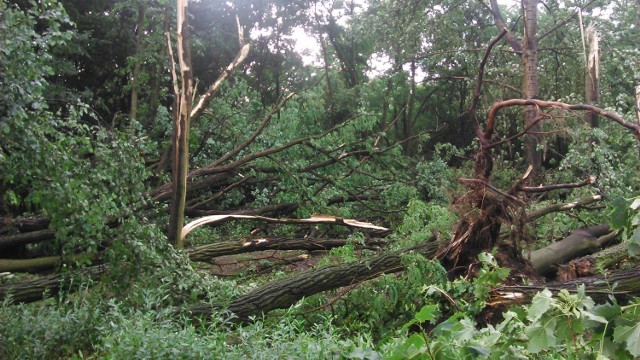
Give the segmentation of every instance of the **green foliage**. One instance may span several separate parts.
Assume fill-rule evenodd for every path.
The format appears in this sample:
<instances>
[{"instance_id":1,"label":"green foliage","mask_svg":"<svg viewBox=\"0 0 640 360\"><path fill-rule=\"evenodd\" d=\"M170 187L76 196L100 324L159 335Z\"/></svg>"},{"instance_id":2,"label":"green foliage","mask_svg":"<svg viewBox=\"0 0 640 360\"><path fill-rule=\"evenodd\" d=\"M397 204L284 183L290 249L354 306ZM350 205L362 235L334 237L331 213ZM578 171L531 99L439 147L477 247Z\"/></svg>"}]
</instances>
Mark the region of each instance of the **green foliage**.
<instances>
[{"instance_id":1,"label":"green foliage","mask_svg":"<svg viewBox=\"0 0 640 360\"><path fill-rule=\"evenodd\" d=\"M448 203L455 188L456 180L461 173L447 164L456 156L460 156L464 153L451 144L438 144L435 148L435 157L429 161L425 162L421 162L416 166L417 178L417 185L425 199L441 203Z\"/></svg>"},{"instance_id":2,"label":"green foliage","mask_svg":"<svg viewBox=\"0 0 640 360\"><path fill-rule=\"evenodd\" d=\"M640 195L629 199L621 198L617 198L611 201L609 205L611 209L609 215L610 222L612 230L621 230L623 240L627 242L628 247L628 251L631 256L637 256L640 252Z\"/></svg>"},{"instance_id":3,"label":"green foliage","mask_svg":"<svg viewBox=\"0 0 640 360\"><path fill-rule=\"evenodd\" d=\"M38 359L67 358L82 352L92 352L95 344L99 343L102 336L100 332L99 326L104 320L104 307L86 290L80 292L78 297L72 300L50 305L10 305L6 302L0 305L0 335L3 339L0 345L0 357L4 359Z\"/></svg>"},{"instance_id":4,"label":"green foliage","mask_svg":"<svg viewBox=\"0 0 640 360\"><path fill-rule=\"evenodd\" d=\"M494 359L505 358L568 358L630 359L638 356L640 349L638 345L638 325L637 302L621 308L616 302L596 305L590 297L586 296L584 286L579 286L574 294L562 289L555 297L549 290L545 289L534 296L530 305L523 308L515 308L504 313L502 322L495 326L491 325L479 329L468 313L458 312L439 324L429 333L423 332L395 338L381 348L382 352L390 354L389 358L396 359L414 358L419 359L440 359L481 357ZM403 328L426 321L432 322L440 313L437 305L427 305Z\"/></svg>"},{"instance_id":5,"label":"green foliage","mask_svg":"<svg viewBox=\"0 0 640 360\"><path fill-rule=\"evenodd\" d=\"M413 198L409 203L405 214L400 225L397 228L397 233L402 239L402 247L420 243L433 236L434 233L439 233L443 239L449 238L452 231L451 224L455 223L456 217L449 209L434 202L427 203Z\"/></svg>"}]
</instances>

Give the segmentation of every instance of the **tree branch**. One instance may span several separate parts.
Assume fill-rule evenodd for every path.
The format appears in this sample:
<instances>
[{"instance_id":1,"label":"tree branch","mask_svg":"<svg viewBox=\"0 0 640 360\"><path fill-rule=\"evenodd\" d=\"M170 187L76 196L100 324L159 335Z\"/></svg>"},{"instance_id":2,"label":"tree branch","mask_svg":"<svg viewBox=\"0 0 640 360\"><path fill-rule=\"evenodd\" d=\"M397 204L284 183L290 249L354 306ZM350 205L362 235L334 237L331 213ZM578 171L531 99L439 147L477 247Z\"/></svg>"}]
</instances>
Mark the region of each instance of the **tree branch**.
<instances>
[{"instance_id":1,"label":"tree branch","mask_svg":"<svg viewBox=\"0 0 640 360\"><path fill-rule=\"evenodd\" d=\"M527 222L533 221L541 217L551 213L558 212L570 211L574 209L583 207L594 202L603 200L603 197L600 195L594 195L570 203L560 204L555 204L532 212L527 215Z\"/></svg>"},{"instance_id":2,"label":"tree branch","mask_svg":"<svg viewBox=\"0 0 640 360\"><path fill-rule=\"evenodd\" d=\"M639 142L640 140L640 125L626 120L618 115L591 105L581 104L570 104L553 101L546 101L534 99L512 99L494 103L489 112L485 134L488 140L493 135L497 113L502 109L508 107L534 105L540 107L549 107L570 110L589 111L598 114L615 122L631 131Z\"/></svg>"},{"instance_id":3,"label":"tree branch","mask_svg":"<svg viewBox=\"0 0 640 360\"><path fill-rule=\"evenodd\" d=\"M515 52L520 53L523 51L521 40L516 37L512 32L507 29L506 25L501 13L497 0L490 0L490 7L486 5L483 1L480 1L482 5L483 5L489 10L493 17L498 31L507 31L505 38L505 40Z\"/></svg>"},{"instance_id":4,"label":"tree branch","mask_svg":"<svg viewBox=\"0 0 640 360\"><path fill-rule=\"evenodd\" d=\"M239 41L241 48L236 56L223 72L219 76L216 80L199 99L196 105L192 109L190 114L191 118L197 118L208 105L214 95L218 92L220 87L223 82L231 73L238 66L247 58L250 48L250 44L245 44L244 41L243 29L239 21L239 19L236 15Z\"/></svg>"},{"instance_id":5,"label":"tree branch","mask_svg":"<svg viewBox=\"0 0 640 360\"><path fill-rule=\"evenodd\" d=\"M542 186L532 187L526 186L519 184L516 188L517 191L528 192L533 193L546 192L554 190L563 189L576 188L581 187L595 183L596 179L595 175L588 178L580 182L572 183L557 184Z\"/></svg>"}]
</instances>

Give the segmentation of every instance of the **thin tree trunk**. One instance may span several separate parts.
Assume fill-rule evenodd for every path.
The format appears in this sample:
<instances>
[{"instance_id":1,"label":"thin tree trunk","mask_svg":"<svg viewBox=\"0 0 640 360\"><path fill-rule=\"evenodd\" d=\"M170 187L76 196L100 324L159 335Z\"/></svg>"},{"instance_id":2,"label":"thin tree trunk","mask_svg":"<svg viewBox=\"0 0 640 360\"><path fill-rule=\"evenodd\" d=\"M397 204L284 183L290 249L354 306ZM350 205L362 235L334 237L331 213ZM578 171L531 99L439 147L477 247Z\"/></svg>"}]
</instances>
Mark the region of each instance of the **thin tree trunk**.
<instances>
[{"instance_id":1,"label":"thin tree trunk","mask_svg":"<svg viewBox=\"0 0 640 360\"><path fill-rule=\"evenodd\" d=\"M415 78L416 74L416 62L414 57L410 64L410 84L407 102L406 116L403 117L403 147L405 155L411 155L414 153L416 140L412 138L415 112L414 106L415 102L416 82Z\"/></svg>"},{"instance_id":2,"label":"thin tree trunk","mask_svg":"<svg viewBox=\"0 0 640 360\"><path fill-rule=\"evenodd\" d=\"M142 45L142 39L144 32L144 23L146 7L144 1L140 1L138 11L138 15L136 27L135 60L132 76L131 101L130 108L129 120L133 120L137 118L138 98L138 92L141 69L142 57L141 59Z\"/></svg>"},{"instance_id":3,"label":"thin tree trunk","mask_svg":"<svg viewBox=\"0 0 640 360\"><path fill-rule=\"evenodd\" d=\"M178 250L184 247L181 231L184 225L184 213L186 201L186 194L189 154L189 125L191 113L193 85L189 41L189 32L187 12L188 0L177 0L177 35L178 57L180 66L181 80L179 99L179 107L174 124L174 136L172 178L173 189L168 234L169 239Z\"/></svg>"},{"instance_id":4,"label":"thin tree trunk","mask_svg":"<svg viewBox=\"0 0 640 360\"><path fill-rule=\"evenodd\" d=\"M586 104L591 105L598 106L599 100L599 75L599 51L598 36L593 26L588 26L586 33L587 42L586 51L585 78L585 96ZM595 128L599 126L599 118L597 114L590 112L585 112L585 121Z\"/></svg>"},{"instance_id":5,"label":"thin tree trunk","mask_svg":"<svg viewBox=\"0 0 640 360\"><path fill-rule=\"evenodd\" d=\"M537 69L538 63L537 58L538 54L538 39L536 38L537 28L537 6L538 0L523 0L524 15L525 21L525 29L522 41L522 49L523 83L523 93L526 99L538 99L538 73ZM536 106L526 106L524 113L524 128L528 128L529 132L525 137L525 151L528 164L532 166L534 175L540 169L542 162L542 153L537 149L540 142L540 134L542 127L540 122L533 125L536 121L538 113Z\"/></svg>"}]
</instances>

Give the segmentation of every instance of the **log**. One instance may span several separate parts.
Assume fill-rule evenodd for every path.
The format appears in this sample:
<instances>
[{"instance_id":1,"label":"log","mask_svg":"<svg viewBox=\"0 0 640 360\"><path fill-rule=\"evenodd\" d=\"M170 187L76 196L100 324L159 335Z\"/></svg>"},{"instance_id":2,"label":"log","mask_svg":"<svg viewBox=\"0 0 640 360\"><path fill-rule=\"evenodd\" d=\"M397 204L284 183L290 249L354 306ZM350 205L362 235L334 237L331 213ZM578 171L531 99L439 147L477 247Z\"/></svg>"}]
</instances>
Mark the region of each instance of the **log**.
<instances>
[{"instance_id":1,"label":"log","mask_svg":"<svg viewBox=\"0 0 640 360\"><path fill-rule=\"evenodd\" d=\"M219 242L190 248L185 251L191 261L207 262L216 257L268 250L304 250L308 251L321 250L326 250L346 245L347 239L315 238L289 238L277 237L273 238L244 239L237 241L231 241ZM29 259L0 259L0 272L36 272L51 269L58 265L60 261L60 256L45 257ZM356 248L379 249L387 244L380 238L373 238L371 239L366 239L364 245L356 244Z\"/></svg>"},{"instance_id":2,"label":"log","mask_svg":"<svg viewBox=\"0 0 640 360\"><path fill-rule=\"evenodd\" d=\"M402 262L402 255L411 251L432 259L435 254L439 245L433 238L426 243L408 250L401 250L353 263L327 266L309 270L284 279L268 283L232 300L228 308L236 316L238 321L247 321L251 316L277 309L288 308L304 297L325 291L331 290L350 285L374 278L383 274L398 272L405 268ZM195 305L187 309L188 313L194 317L209 316L214 308L209 304Z\"/></svg>"},{"instance_id":3,"label":"log","mask_svg":"<svg viewBox=\"0 0 640 360\"><path fill-rule=\"evenodd\" d=\"M277 237L270 238L243 239L239 241L229 241L214 243L187 249L186 252L191 261L199 261L206 262L215 257L267 250L305 250L309 251L320 250L325 250L346 245L347 239L313 238L289 238ZM358 244L355 246L373 249L386 245L386 243L380 239L366 239L364 246Z\"/></svg>"},{"instance_id":4,"label":"log","mask_svg":"<svg viewBox=\"0 0 640 360\"><path fill-rule=\"evenodd\" d=\"M630 300L634 297L640 296L640 269L629 269L609 273L605 275L580 278L565 282L555 282L539 285L525 285L499 286L492 290L491 300L487 304L491 306L502 305L514 305L528 303L536 293L546 288L555 293L564 290L574 293L579 285L584 284L586 293L597 302L603 302L609 300L609 295L613 295L620 302L625 302ZM611 291L614 284L618 285Z\"/></svg>"},{"instance_id":5,"label":"log","mask_svg":"<svg viewBox=\"0 0 640 360\"><path fill-rule=\"evenodd\" d=\"M11 304L28 303L45 299L56 295L61 289L65 282L71 281L81 275L87 276L92 279L96 280L106 272L108 266L102 265L85 268L79 273L75 273L55 274L41 277L37 279L14 284L0 285L0 301L7 301ZM68 288L72 291L75 288ZM77 281L75 283L79 285Z\"/></svg>"},{"instance_id":6,"label":"log","mask_svg":"<svg viewBox=\"0 0 640 360\"><path fill-rule=\"evenodd\" d=\"M48 257L44 257L28 259L0 259L0 272L35 272L47 269L53 268L59 264L60 260L60 256L50 256Z\"/></svg>"},{"instance_id":7,"label":"log","mask_svg":"<svg viewBox=\"0 0 640 360\"><path fill-rule=\"evenodd\" d=\"M15 234L10 235L0 236L0 249L3 249L20 245L39 242L47 240L51 240L55 238L55 234L53 231L46 229L28 232Z\"/></svg>"},{"instance_id":8,"label":"log","mask_svg":"<svg viewBox=\"0 0 640 360\"><path fill-rule=\"evenodd\" d=\"M25 217L14 219L6 217L2 219L0 229L0 235L5 233L17 230L20 232L27 232L45 229L49 226L50 220L43 216L38 215L36 216Z\"/></svg>"},{"instance_id":9,"label":"log","mask_svg":"<svg viewBox=\"0 0 640 360\"><path fill-rule=\"evenodd\" d=\"M541 249L534 251L530 254L530 261L538 274L543 275L547 275L554 270L554 265L563 264L573 259L593 253L597 251L606 243L610 241L612 237L608 236L611 232L608 224L602 224L581 228L574 231L568 236L562 240Z\"/></svg>"}]
</instances>

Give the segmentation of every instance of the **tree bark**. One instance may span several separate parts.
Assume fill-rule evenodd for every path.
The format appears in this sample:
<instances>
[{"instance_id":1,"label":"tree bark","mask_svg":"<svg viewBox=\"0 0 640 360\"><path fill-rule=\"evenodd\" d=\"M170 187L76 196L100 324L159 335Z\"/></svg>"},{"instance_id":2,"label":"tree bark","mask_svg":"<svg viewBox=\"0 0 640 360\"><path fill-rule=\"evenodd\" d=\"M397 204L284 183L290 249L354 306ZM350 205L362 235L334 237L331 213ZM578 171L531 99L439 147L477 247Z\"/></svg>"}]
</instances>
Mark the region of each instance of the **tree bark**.
<instances>
[{"instance_id":1,"label":"tree bark","mask_svg":"<svg viewBox=\"0 0 640 360\"><path fill-rule=\"evenodd\" d=\"M525 99L538 99L538 76L537 67L538 63L537 58L538 49L537 24L537 8L538 0L522 0L522 4L524 15L524 33L522 39L518 39L510 31L506 34L505 39L512 49L520 55L523 72L522 92ZM539 138L541 130L541 124L535 121L538 114L535 106L526 106L524 114L524 129L528 129L525 138L525 156L528 164L533 167L533 174L535 174L542 164L542 152L538 150ZM501 14L497 0L490 0L490 9L497 27L500 32L507 28Z\"/></svg>"},{"instance_id":2,"label":"tree bark","mask_svg":"<svg viewBox=\"0 0 640 360\"><path fill-rule=\"evenodd\" d=\"M29 259L0 259L0 272L36 272L41 270L53 268L60 263L60 256L48 256L50 257L45 257Z\"/></svg>"},{"instance_id":3,"label":"tree bark","mask_svg":"<svg viewBox=\"0 0 640 360\"><path fill-rule=\"evenodd\" d=\"M36 230L36 231L0 236L0 249L4 249L7 248L31 243L35 243L46 240L50 240L55 238L55 234L53 231L46 229L42 230Z\"/></svg>"},{"instance_id":4,"label":"tree bark","mask_svg":"<svg viewBox=\"0 0 640 360\"><path fill-rule=\"evenodd\" d=\"M402 257L408 250L404 250L382 255L369 259L350 264L332 265L310 270L281 280L268 283L246 294L232 300L228 309L236 315L239 321L246 321L251 316L277 309L288 308L304 297L318 293L350 285L371 279L386 273L393 273L403 270ZM437 242L432 239L426 243L410 250L430 258L434 256L438 246ZM212 309L211 305L196 305L187 310L194 317L210 315Z\"/></svg>"},{"instance_id":5,"label":"tree bark","mask_svg":"<svg viewBox=\"0 0 640 360\"><path fill-rule=\"evenodd\" d=\"M505 305L509 306L528 303L536 293L546 288L555 293L561 290L576 291L577 286L584 284L586 293L597 302L609 301L609 295L614 295L618 301L624 302L640 295L640 269L631 269L613 272L605 275L588 277L584 277L565 282L555 282L539 285L527 285L499 286L494 289L491 298L488 302L488 306ZM611 284L617 284L614 290L611 289Z\"/></svg>"},{"instance_id":6,"label":"tree bark","mask_svg":"<svg viewBox=\"0 0 640 360\"><path fill-rule=\"evenodd\" d=\"M523 45L522 61L523 65L523 92L526 99L538 99L538 73L537 69L538 63L538 40L536 36L537 32L537 6L538 0L523 0L525 27L522 41ZM527 106L525 109L524 128L529 130L525 136L525 151L528 164L533 167L533 174L536 174L540 168L542 163L542 152L537 149L540 142L541 122L536 122L538 112L536 106Z\"/></svg>"},{"instance_id":7,"label":"tree bark","mask_svg":"<svg viewBox=\"0 0 640 360\"><path fill-rule=\"evenodd\" d=\"M186 252L190 260L206 262L216 257L251 252L269 250L305 250L309 251L320 250L325 250L346 245L347 239L313 238L279 238L266 238L244 239L236 241L229 241L214 243L187 249ZM379 239L366 239L363 245L356 243L356 247L373 249L382 247L387 244L383 240Z\"/></svg>"},{"instance_id":8,"label":"tree bark","mask_svg":"<svg viewBox=\"0 0 640 360\"><path fill-rule=\"evenodd\" d=\"M173 191L172 196L168 234L169 239L176 248L181 249L185 246L180 233L184 223L189 155L189 124L191 115L193 84L189 40L189 31L187 11L188 0L177 0L177 35L178 55L181 77L180 94L174 94L180 98L177 117L174 121L173 165L172 170L172 185Z\"/></svg>"},{"instance_id":9,"label":"tree bark","mask_svg":"<svg viewBox=\"0 0 640 360\"><path fill-rule=\"evenodd\" d=\"M585 98L586 104L598 106L599 100L600 73L599 64L599 51L598 36L593 26L588 26L586 32L587 43L586 50L585 79ZM585 112L585 121L595 128L599 126L599 118L597 114L590 112Z\"/></svg>"},{"instance_id":10,"label":"tree bark","mask_svg":"<svg viewBox=\"0 0 640 360\"><path fill-rule=\"evenodd\" d=\"M45 299L56 295L64 284L66 280L70 280L79 275L78 273L70 273L62 275L57 274L41 277L37 279L14 284L0 285L0 301L6 301L10 298L9 303L13 304L24 303L28 303ZM106 271L107 267L102 265L85 268L80 274L87 276L95 280L99 279Z\"/></svg>"},{"instance_id":11,"label":"tree bark","mask_svg":"<svg viewBox=\"0 0 640 360\"><path fill-rule=\"evenodd\" d=\"M538 274L543 275L547 275L554 270L554 265L563 264L573 259L593 253L600 249L605 243L611 240L607 235L611 232L608 224L602 224L578 229L562 240L541 249L534 251L530 254L530 261Z\"/></svg>"},{"instance_id":12,"label":"tree bark","mask_svg":"<svg viewBox=\"0 0 640 360\"><path fill-rule=\"evenodd\" d=\"M2 223L0 229L0 234L10 233L16 230L20 232L27 232L46 229L49 225L50 221L49 219L45 217L40 215L35 216L23 217L15 219L6 217L2 219Z\"/></svg>"}]
</instances>

